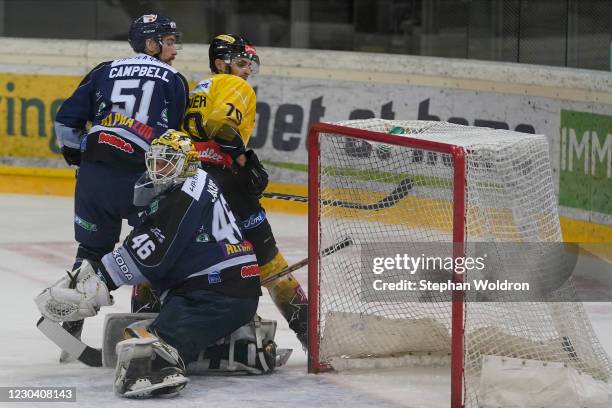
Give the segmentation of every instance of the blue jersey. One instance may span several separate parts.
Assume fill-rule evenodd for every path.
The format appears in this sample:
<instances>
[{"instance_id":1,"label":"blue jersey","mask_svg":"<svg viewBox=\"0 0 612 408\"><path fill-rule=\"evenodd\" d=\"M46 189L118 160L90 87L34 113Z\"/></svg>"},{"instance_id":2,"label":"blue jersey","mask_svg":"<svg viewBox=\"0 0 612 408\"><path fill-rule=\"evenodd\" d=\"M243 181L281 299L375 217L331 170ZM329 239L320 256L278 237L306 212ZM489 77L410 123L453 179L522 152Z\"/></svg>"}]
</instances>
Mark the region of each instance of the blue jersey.
<instances>
[{"instance_id":1,"label":"blue jersey","mask_svg":"<svg viewBox=\"0 0 612 408\"><path fill-rule=\"evenodd\" d=\"M81 149L83 159L109 163L115 167L144 171L144 154L152 141L169 129L180 129L188 98L188 86L184 77L173 67L153 57L143 54L139 54L134 57L105 62L94 68L82 81L77 89L62 105L56 116L56 132L60 146ZM90 130L86 131L87 122L91 123Z\"/></svg>"},{"instance_id":2,"label":"blue jersey","mask_svg":"<svg viewBox=\"0 0 612 408\"><path fill-rule=\"evenodd\" d=\"M183 184L151 203L142 224L133 230L118 249L102 258L102 263L115 282L134 285L148 280L158 292L188 287L211 290L237 297L257 296L261 294L258 265L251 244L244 240L223 195L212 178L203 170L199 169L196 175L187 179Z\"/></svg>"}]
</instances>

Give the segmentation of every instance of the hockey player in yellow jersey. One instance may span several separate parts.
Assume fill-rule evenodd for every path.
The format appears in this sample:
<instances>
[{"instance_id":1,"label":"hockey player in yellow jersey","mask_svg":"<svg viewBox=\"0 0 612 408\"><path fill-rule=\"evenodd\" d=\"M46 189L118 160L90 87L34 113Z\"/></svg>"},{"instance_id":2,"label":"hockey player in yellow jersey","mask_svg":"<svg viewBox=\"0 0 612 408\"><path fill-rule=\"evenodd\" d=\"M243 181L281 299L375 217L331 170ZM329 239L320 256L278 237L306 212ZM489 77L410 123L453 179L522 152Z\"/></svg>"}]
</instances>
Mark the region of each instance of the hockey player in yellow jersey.
<instances>
[{"instance_id":1,"label":"hockey player in yellow jersey","mask_svg":"<svg viewBox=\"0 0 612 408\"><path fill-rule=\"evenodd\" d=\"M241 229L246 239L253 244L263 280L287 267L287 263L277 247L276 242L265 212L259 200L268 182L268 176L254 152L246 149L255 123L256 94L246 79L258 72L260 60L253 45L239 35L221 34L212 40L209 50L209 62L212 75L199 83L190 94L190 100L184 120L184 130L191 135L199 152L202 165L219 183L233 212L239 219ZM302 344L306 346L307 330L307 298L297 280L290 274L268 283L267 288L273 300Z\"/></svg>"},{"instance_id":2,"label":"hockey player in yellow jersey","mask_svg":"<svg viewBox=\"0 0 612 408\"><path fill-rule=\"evenodd\" d=\"M285 268L288 264L277 248L276 242L265 212L259 200L268 182L268 176L253 150L246 150L255 122L256 94L247 79L259 70L259 58L253 45L243 38L232 34L223 34L215 37L210 44L209 59L212 75L199 82L190 94L189 102L184 121L183 130L191 136L199 153L202 167L215 178L238 221L245 239L253 244L263 280ZM307 338L307 298L297 280L290 274L266 284L266 286L273 300L305 348Z\"/></svg>"},{"instance_id":3,"label":"hockey player in yellow jersey","mask_svg":"<svg viewBox=\"0 0 612 408\"><path fill-rule=\"evenodd\" d=\"M198 145L203 162L216 165L223 164L227 167L231 167L234 158L242 168L246 161L245 149L255 124L256 94L247 80L249 76L258 73L259 59L253 46L237 36L223 34L214 38L209 49L209 57L213 59L210 66L213 75L199 82L191 93L184 123L184 127ZM220 162L220 155L224 158L225 162Z\"/></svg>"}]
</instances>

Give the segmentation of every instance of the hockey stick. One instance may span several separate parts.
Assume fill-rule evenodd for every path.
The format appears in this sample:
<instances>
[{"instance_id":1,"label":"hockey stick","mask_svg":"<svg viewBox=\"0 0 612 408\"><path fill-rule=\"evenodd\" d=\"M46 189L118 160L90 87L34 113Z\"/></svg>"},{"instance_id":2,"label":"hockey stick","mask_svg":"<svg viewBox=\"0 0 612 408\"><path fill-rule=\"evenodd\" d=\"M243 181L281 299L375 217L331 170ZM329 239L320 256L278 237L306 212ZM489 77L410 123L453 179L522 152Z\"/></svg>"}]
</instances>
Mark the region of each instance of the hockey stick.
<instances>
[{"instance_id":1,"label":"hockey stick","mask_svg":"<svg viewBox=\"0 0 612 408\"><path fill-rule=\"evenodd\" d=\"M84 324L84 320L79 320L77 321L67 322L63 322L62 325L63 329L65 330L73 336L78 339L80 339ZM67 363L75 360L76 358L68 353L66 350L62 350L59 361L61 363Z\"/></svg>"},{"instance_id":2,"label":"hockey stick","mask_svg":"<svg viewBox=\"0 0 612 408\"><path fill-rule=\"evenodd\" d=\"M61 327L67 332L79 340L80 340L84 324L84 319L75 321L67 322L62 322ZM67 363L75 360L76 356L69 353L63 349L59 359L60 363ZM78 275L78 271L73 275L67 271L70 278L69 288L74 289L77 283L76 279Z\"/></svg>"},{"instance_id":3,"label":"hockey stick","mask_svg":"<svg viewBox=\"0 0 612 408\"><path fill-rule=\"evenodd\" d=\"M381 200L375 203L366 204L326 199L321 200L321 204L325 205L364 210L378 210L388 208L394 205L403 198L407 196L409 191L412 189L412 181L410 177L403 179L393 191ZM271 193L264 192L263 196L267 198L278 199L299 202L308 202L308 198L304 196L293 195L289 194Z\"/></svg>"},{"instance_id":4,"label":"hockey stick","mask_svg":"<svg viewBox=\"0 0 612 408\"><path fill-rule=\"evenodd\" d=\"M261 281L262 286L267 284L296 270L304 266L308 263L308 258L305 258L300 261L292 265L285 268L276 274L272 275ZM330 246L324 249L321 253L321 258L331 254L336 252L339 250L349 246L354 243L350 237L346 237L337 243Z\"/></svg>"},{"instance_id":5,"label":"hockey stick","mask_svg":"<svg viewBox=\"0 0 612 408\"><path fill-rule=\"evenodd\" d=\"M89 366L96 367L102 367L102 354L101 350L90 347L64 329L61 325L42 316L37 323L37 328L49 339L63 350L68 352L70 355L77 356L78 360Z\"/></svg>"}]
</instances>

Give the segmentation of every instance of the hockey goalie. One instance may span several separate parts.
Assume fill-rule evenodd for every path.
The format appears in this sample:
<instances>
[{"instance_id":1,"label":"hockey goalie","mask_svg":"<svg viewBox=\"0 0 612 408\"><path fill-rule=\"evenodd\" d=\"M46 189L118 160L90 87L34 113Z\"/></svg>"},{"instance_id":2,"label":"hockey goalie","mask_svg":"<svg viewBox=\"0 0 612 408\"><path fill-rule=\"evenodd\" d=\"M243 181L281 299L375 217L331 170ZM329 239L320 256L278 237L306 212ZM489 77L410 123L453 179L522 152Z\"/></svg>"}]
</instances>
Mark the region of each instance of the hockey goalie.
<instances>
[{"instance_id":1,"label":"hockey goalie","mask_svg":"<svg viewBox=\"0 0 612 408\"><path fill-rule=\"evenodd\" d=\"M149 204L141 224L132 231L118 249L105 255L99 263L84 261L81 267L61 279L36 297L35 301L43 316L38 327L58 344L80 342L62 330L58 323L79 320L96 315L101 307L114 304L111 292L121 286L148 283L163 296L160 314L149 320L138 320L124 328L127 319L114 319L104 343L116 344L115 393L124 397L174 396L187 385L187 371L211 370L241 372L256 374L269 372L283 362L276 353L276 346L273 340L275 325L256 316L260 289L259 269L251 244L244 240L222 193L211 177L199 167L198 155L187 135L179 131L169 130L153 142L146 156L147 171L139 183L137 194L141 201L145 195Z\"/></svg>"}]
</instances>

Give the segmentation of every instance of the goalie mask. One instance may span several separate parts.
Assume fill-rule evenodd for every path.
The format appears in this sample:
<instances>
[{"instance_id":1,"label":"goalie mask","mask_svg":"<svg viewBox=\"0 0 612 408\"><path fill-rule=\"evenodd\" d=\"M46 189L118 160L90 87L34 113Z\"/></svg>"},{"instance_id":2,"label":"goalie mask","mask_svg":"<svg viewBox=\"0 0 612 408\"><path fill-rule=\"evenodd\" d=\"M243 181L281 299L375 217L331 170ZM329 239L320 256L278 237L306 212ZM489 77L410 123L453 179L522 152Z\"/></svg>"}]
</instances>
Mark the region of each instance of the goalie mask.
<instances>
[{"instance_id":1,"label":"goalie mask","mask_svg":"<svg viewBox=\"0 0 612 408\"><path fill-rule=\"evenodd\" d=\"M196 174L199 163L199 156L187 134L176 130L170 129L152 142L149 150L145 156L147 171L147 175L155 190L156 194L160 194L174 185L180 184L187 178Z\"/></svg>"},{"instance_id":2,"label":"goalie mask","mask_svg":"<svg viewBox=\"0 0 612 408\"><path fill-rule=\"evenodd\" d=\"M237 35L231 34L222 34L215 37L212 41L209 48L209 60L210 68L213 73L230 73L230 67L232 63L236 64L241 68L250 63L251 73L253 75L259 72L260 61L255 48L248 40ZM215 59L222 59L226 64L226 72L219 72L215 65Z\"/></svg>"}]
</instances>

